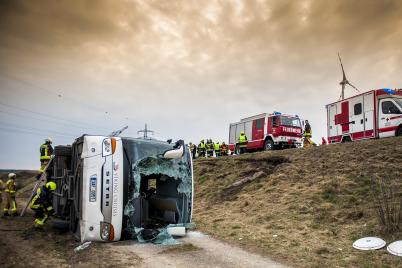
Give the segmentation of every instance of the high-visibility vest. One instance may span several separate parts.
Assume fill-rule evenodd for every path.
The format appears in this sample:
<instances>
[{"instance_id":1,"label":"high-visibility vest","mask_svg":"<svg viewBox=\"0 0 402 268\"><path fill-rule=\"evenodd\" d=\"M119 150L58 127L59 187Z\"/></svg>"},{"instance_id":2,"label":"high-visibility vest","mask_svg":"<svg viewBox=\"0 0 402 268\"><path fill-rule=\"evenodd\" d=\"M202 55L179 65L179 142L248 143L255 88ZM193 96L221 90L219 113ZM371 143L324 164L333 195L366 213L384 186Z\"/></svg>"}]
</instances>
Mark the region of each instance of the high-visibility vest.
<instances>
[{"instance_id":1,"label":"high-visibility vest","mask_svg":"<svg viewBox=\"0 0 402 268\"><path fill-rule=\"evenodd\" d=\"M312 136L312 130L311 129L306 131L305 129L303 135L305 136L303 137L311 138Z\"/></svg>"},{"instance_id":2,"label":"high-visibility vest","mask_svg":"<svg viewBox=\"0 0 402 268\"><path fill-rule=\"evenodd\" d=\"M205 149L205 143L201 142L198 146L199 149Z\"/></svg>"},{"instance_id":3,"label":"high-visibility vest","mask_svg":"<svg viewBox=\"0 0 402 268\"><path fill-rule=\"evenodd\" d=\"M215 146L215 151L220 151L220 147L219 143L216 143Z\"/></svg>"},{"instance_id":4,"label":"high-visibility vest","mask_svg":"<svg viewBox=\"0 0 402 268\"><path fill-rule=\"evenodd\" d=\"M42 144L40 147L40 160L50 160L51 157L49 153L49 148L48 144Z\"/></svg>"},{"instance_id":5,"label":"high-visibility vest","mask_svg":"<svg viewBox=\"0 0 402 268\"><path fill-rule=\"evenodd\" d=\"M243 134L239 136L239 143L242 144L247 143L248 142L247 138L245 134Z\"/></svg>"},{"instance_id":6,"label":"high-visibility vest","mask_svg":"<svg viewBox=\"0 0 402 268\"><path fill-rule=\"evenodd\" d=\"M16 185L14 180L9 179L6 183L6 187L5 192L7 192L11 194L15 194L16 190Z\"/></svg>"}]
</instances>

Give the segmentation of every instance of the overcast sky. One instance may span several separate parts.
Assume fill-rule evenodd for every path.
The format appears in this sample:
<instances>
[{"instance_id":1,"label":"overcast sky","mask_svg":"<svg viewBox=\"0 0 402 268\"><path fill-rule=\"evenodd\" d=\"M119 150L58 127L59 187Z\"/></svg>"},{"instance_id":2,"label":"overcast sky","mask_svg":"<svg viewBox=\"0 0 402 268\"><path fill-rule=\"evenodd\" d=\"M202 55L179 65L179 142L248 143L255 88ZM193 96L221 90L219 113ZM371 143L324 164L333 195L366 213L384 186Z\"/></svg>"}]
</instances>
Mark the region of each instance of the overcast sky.
<instances>
[{"instance_id":1,"label":"overcast sky","mask_svg":"<svg viewBox=\"0 0 402 268\"><path fill-rule=\"evenodd\" d=\"M402 1L370 0L263 1L242 0L198 1L66 1L32 1L0 0L0 148L0 168L37 168L39 164L38 148L46 137L52 137L55 144L70 144L83 133L106 134L125 125L130 126L125 134L134 137L146 122L159 138L180 138L198 143L202 137L227 141L229 124L242 118L260 113L277 111L298 115L312 122L314 140L319 141L326 135L326 116L325 105L339 99L341 74L337 53L340 51L349 80L362 91L383 87L401 88L402 46ZM356 93L353 89L347 88L346 97Z\"/></svg>"}]
</instances>

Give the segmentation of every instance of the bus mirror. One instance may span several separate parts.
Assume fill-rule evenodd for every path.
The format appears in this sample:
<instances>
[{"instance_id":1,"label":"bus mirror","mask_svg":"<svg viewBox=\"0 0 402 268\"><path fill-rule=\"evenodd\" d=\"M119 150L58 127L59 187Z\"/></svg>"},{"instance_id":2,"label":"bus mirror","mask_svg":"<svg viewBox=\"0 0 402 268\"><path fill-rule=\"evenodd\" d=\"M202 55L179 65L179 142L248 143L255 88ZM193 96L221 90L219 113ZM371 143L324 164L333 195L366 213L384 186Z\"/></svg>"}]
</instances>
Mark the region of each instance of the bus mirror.
<instances>
[{"instance_id":1,"label":"bus mirror","mask_svg":"<svg viewBox=\"0 0 402 268\"><path fill-rule=\"evenodd\" d=\"M183 156L184 156L185 151L184 147L185 149L184 141L182 140L178 140L180 141L177 141L172 150L165 151L163 154L163 157L169 159L175 159L180 158Z\"/></svg>"}]
</instances>

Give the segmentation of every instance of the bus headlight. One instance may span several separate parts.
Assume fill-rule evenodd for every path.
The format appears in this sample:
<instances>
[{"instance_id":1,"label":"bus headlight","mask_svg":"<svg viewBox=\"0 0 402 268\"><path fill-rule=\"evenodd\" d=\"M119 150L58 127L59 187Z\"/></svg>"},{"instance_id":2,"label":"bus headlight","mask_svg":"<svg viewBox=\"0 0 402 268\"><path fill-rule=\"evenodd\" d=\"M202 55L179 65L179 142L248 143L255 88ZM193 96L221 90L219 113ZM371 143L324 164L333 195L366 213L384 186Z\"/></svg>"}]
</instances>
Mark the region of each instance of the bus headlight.
<instances>
[{"instance_id":1,"label":"bus headlight","mask_svg":"<svg viewBox=\"0 0 402 268\"><path fill-rule=\"evenodd\" d=\"M110 224L105 222L101 222L100 229L100 235L102 240L109 240L110 230Z\"/></svg>"},{"instance_id":2,"label":"bus headlight","mask_svg":"<svg viewBox=\"0 0 402 268\"><path fill-rule=\"evenodd\" d=\"M100 227L100 235L102 240L106 240L113 241L114 239L114 229L112 224L105 222L101 222Z\"/></svg>"}]
</instances>

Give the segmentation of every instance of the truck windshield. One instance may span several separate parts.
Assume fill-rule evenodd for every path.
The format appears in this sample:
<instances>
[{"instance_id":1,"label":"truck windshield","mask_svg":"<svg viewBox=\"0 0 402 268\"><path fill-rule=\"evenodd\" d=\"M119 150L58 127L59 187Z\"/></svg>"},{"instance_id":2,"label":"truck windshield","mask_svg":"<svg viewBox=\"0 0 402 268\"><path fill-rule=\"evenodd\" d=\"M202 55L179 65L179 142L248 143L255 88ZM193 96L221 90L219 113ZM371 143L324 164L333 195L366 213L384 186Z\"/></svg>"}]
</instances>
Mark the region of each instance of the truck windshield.
<instances>
[{"instance_id":1,"label":"truck windshield","mask_svg":"<svg viewBox=\"0 0 402 268\"><path fill-rule=\"evenodd\" d=\"M281 116L280 120L281 124L281 125L285 126L300 127L301 127L300 119L296 117L291 117Z\"/></svg>"}]
</instances>

